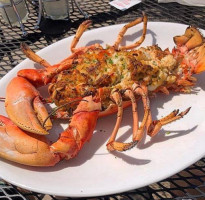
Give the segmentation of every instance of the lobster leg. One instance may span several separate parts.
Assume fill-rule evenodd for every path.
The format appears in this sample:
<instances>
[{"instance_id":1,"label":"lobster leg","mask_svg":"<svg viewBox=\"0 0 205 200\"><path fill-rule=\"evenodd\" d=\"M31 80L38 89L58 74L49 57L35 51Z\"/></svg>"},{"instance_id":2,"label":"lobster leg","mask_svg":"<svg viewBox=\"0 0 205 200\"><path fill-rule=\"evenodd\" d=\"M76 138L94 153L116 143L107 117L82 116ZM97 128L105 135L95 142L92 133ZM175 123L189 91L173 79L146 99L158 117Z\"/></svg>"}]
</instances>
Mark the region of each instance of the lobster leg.
<instances>
[{"instance_id":1,"label":"lobster leg","mask_svg":"<svg viewBox=\"0 0 205 200\"><path fill-rule=\"evenodd\" d=\"M130 99L132 104L133 120L133 141L129 143L116 142L115 140L119 129L122 118L123 111L122 102L122 98L119 92L112 92L114 93L110 96L114 101L118 107L117 120L113 131L109 140L107 144L107 148L110 152L115 150L120 151L125 151L135 146L142 138L146 128L147 133L152 137L158 133L163 125L165 125L182 118L184 116L189 112L190 108L186 109L185 111L178 114L179 111L177 110L174 111L165 117L159 120L153 121L152 120L150 109L150 102L148 96L148 91L146 86L135 83L133 86L132 90L128 89L124 92L124 96ZM144 108L144 116L139 128L138 122L137 105L136 99L134 94L141 97L142 99L143 104Z\"/></svg>"},{"instance_id":2,"label":"lobster leg","mask_svg":"<svg viewBox=\"0 0 205 200\"><path fill-rule=\"evenodd\" d=\"M117 92L114 92L111 96L114 101L117 105L118 106L117 119L114 129L109 140L107 144L107 149L110 151L115 151L113 150L121 151L125 151L129 149L130 149L136 145L136 143L134 142L127 143L117 142L115 140L117 135L118 129L119 131L120 124L122 120L123 109L122 104L122 99L121 95Z\"/></svg>"},{"instance_id":3,"label":"lobster leg","mask_svg":"<svg viewBox=\"0 0 205 200\"><path fill-rule=\"evenodd\" d=\"M80 25L73 40L71 44L71 51L73 54L76 50L76 48L75 48L78 42L82 35L91 24L92 22L91 20L87 20L85 21L81 24Z\"/></svg>"},{"instance_id":4,"label":"lobster leg","mask_svg":"<svg viewBox=\"0 0 205 200\"><path fill-rule=\"evenodd\" d=\"M143 136L144 130L147 124L148 119L151 117L150 110L150 104L147 92L148 91L143 88L143 87L138 84L134 84L133 86L133 90L135 93L136 94L142 97L142 100L144 108L144 113L145 111L144 116L142 122L139 128L135 134L133 136L133 141L137 141L137 142L141 140Z\"/></svg>"},{"instance_id":5,"label":"lobster leg","mask_svg":"<svg viewBox=\"0 0 205 200\"><path fill-rule=\"evenodd\" d=\"M114 45L112 46L117 50L125 50L132 49L137 47L144 41L147 29L147 17L145 13L143 11L143 17L141 17L125 25L119 33L116 41ZM144 23L143 28L143 32L141 37L138 41L133 44L127 46L123 46L119 47L120 42L121 42L124 35L128 29L140 23L142 22Z\"/></svg>"},{"instance_id":6,"label":"lobster leg","mask_svg":"<svg viewBox=\"0 0 205 200\"><path fill-rule=\"evenodd\" d=\"M127 96L131 101L132 105L133 119L133 135L136 135L139 127L139 123L137 109L137 104L135 96L132 90L128 89L127 89L124 94L126 98Z\"/></svg>"},{"instance_id":7,"label":"lobster leg","mask_svg":"<svg viewBox=\"0 0 205 200\"><path fill-rule=\"evenodd\" d=\"M148 131L148 128L152 122L151 110L150 110L147 121L146 126L146 131ZM146 94L148 98L148 89L146 85L142 84L141 83L141 87L145 94L145 96Z\"/></svg>"},{"instance_id":8,"label":"lobster leg","mask_svg":"<svg viewBox=\"0 0 205 200\"><path fill-rule=\"evenodd\" d=\"M137 95L143 96L142 97L142 99L144 107L145 112L144 117L142 121L141 125L138 130L136 134L136 135L133 136L133 141L140 141L142 137L144 132L145 126L147 127L147 134L151 136L151 137L155 135L159 132L163 125L165 125L182 118L184 116L189 112L190 108L189 108L182 112L178 114L179 110L175 110L171 113L163 118L159 120L153 121L152 120L150 109L150 104L148 96L148 92L147 87L143 85L139 86L138 84L135 84L133 89Z\"/></svg>"},{"instance_id":9,"label":"lobster leg","mask_svg":"<svg viewBox=\"0 0 205 200\"><path fill-rule=\"evenodd\" d=\"M51 66L48 62L39 56L29 48L29 46L25 43L21 43L21 47L20 45L22 51L27 57L28 58L37 63L45 67L46 68Z\"/></svg>"},{"instance_id":10,"label":"lobster leg","mask_svg":"<svg viewBox=\"0 0 205 200\"><path fill-rule=\"evenodd\" d=\"M122 99L119 93L115 91L112 95L113 100L114 100L118 107L118 111L116 124L114 129L108 142L107 147L109 151L117 150L120 151L124 151L132 148L133 147L142 139L145 127L146 127L148 119L150 119L151 116L150 111L150 106L149 99L147 94L147 90L142 87L138 84L134 84L133 87L133 93L132 91L127 89L124 94L126 97L130 98L132 103L133 119L133 141L129 143L124 143L116 142L115 140L120 124L121 123L123 110L122 105ZM134 93L142 97L145 113L141 124L139 128L138 127L138 122L137 105Z\"/></svg>"},{"instance_id":11,"label":"lobster leg","mask_svg":"<svg viewBox=\"0 0 205 200\"><path fill-rule=\"evenodd\" d=\"M163 118L159 120L154 121L151 123L149 128L148 129L148 135L152 137L156 135L159 132L163 125L165 125L182 118L184 116L189 112L190 108L189 108L184 111L180 113L179 114L179 110L175 110L168 115Z\"/></svg>"},{"instance_id":12,"label":"lobster leg","mask_svg":"<svg viewBox=\"0 0 205 200\"><path fill-rule=\"evenodd\" d=\"M127 97L131 100L132 104L133 120L133 133L134 139L136 135L141 135L142 137L142 131L138 131L142 129L144 129L145 123L143 123L143 128L141 125L140 129L139 129L139 125L137 109L137 104L136 99L132 90L126 90L124 94L126 98ZM148 128L152 122L151 112L149 112L147 119L146 126L147 130ZM144 96L148 96L148 91L146 86L142 85L141 86L142 89L146 95ZM147 105L146 104L146 103L144 100L144 105ZM145 110L146 110L146 106L145 106ZM145 117L146 119L146 114Z\"/></svg>"}]
</instances>

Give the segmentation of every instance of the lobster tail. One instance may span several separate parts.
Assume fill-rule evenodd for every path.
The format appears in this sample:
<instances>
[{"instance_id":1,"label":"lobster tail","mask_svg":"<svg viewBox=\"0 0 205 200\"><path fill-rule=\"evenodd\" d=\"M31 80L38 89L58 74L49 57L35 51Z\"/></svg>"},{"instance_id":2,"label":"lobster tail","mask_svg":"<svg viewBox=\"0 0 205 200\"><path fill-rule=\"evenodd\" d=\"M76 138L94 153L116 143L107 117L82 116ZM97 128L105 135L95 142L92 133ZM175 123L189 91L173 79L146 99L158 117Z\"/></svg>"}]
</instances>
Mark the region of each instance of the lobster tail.
<instances>
[{"instance_id":1,"label":"lobster tail","mask_svg":"<svg viewBox=\"0 0 205 200\"><path fill-rule=\"evenodd\" d=\"M182 66L185 70L190 72L190 76L192 74L197 74L202 72L205 71L205 46L204 39L202 35L198 29L192 26L189 26L186 30L183 36L176 36L173 38L176 45L176 48L173 49L173 54L177 57L181 59L181 57L184 58L180 61L182 64Z\"/></svg>"},{"instance_id":2,"label":"lobster tail","mask_svg":"<svg viewBox=\"0 0 205 200\"><path fill-rule=\"evenodd\" d=\"M197 74L202 72L205 71L205 43L199 47L196 48L191 51L190 53L194 58L195 56L196 62L195 60L196 64L194 67L193 72L193 73Z\"/></svg>"},{"instance_id":3,"label":"lobster tail","mask_svg":"<svg viewBox=\"0 0 205 200\"><path fill-rule=\"evenodd\" d=\"M180 47L185 46L189 50L201 45L203 42L203 37L201 33L200 34L199 30L192 26L189 26L186 30L184 34L185 35L180 36L176 36L173 38L176 45Z\"/></svg>"}]
</instances>

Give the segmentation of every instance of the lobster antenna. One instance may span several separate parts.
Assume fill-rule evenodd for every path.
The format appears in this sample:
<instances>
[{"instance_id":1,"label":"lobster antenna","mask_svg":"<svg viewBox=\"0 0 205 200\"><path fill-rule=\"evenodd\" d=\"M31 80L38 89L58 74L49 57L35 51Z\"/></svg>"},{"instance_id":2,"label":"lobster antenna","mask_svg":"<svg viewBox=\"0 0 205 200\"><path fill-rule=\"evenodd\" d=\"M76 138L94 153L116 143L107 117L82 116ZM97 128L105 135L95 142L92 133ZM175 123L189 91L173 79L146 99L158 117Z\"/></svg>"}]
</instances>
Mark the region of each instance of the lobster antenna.
<instances>
[{"instance_id":1,"label":"lobster antenna","mask_svg":"<svg viewBox=\"0 0 205 200\"><path fill-rule=\"evenodd\" d=\"M57 110L58 110L67 105L78 102L82 101L89 102L86 100L82 99L80 100L76 100L72 101L60 106L53 109L53 110L47 117L43 122L42 126L44 127L46 122L51 116L57 112Z\"/></svg>"}]
</instances>

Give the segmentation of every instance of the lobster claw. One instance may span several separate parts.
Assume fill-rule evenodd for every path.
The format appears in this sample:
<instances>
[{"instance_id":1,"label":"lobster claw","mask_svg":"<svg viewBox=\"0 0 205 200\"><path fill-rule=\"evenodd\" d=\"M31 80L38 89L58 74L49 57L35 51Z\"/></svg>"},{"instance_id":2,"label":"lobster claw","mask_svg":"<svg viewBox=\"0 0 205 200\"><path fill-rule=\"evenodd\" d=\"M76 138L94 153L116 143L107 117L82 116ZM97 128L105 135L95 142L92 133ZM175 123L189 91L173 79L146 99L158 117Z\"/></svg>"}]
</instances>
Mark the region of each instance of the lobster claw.
<instances>
[{"instance_id":1,"label":"lobster claw","mask_svg":"<svg viewBox=\"0 0 205 200\"><path fill-rule=\"evenodd\" d=\"M48 117L48 113L42 102L40 98L40 94L39 93L33 85L25 79L21 77L16 77L11 80L11 81L7 87L5 105L7 113L9 117L17 126L26 131L37 134L44 135L48 134L47 130L51 129L52 125L51 120L47 120L44 127L42 125L43 121Z\"/></svg>"},{"instance_id":2,"label":"lobster claw","mask_svg":"<svg viewBox=\"0 0 205 200\"><path fill-rule=\"evenodd\" d=\"M43 135L38 135L26 132L25 132L20 129L9 119L5 117L0 115L0 157L11 161L26 165L33 166L53 166L61 160L61 156L58 154L51 152L50 149L49 143Z\"/></svg>"}]
</instances>

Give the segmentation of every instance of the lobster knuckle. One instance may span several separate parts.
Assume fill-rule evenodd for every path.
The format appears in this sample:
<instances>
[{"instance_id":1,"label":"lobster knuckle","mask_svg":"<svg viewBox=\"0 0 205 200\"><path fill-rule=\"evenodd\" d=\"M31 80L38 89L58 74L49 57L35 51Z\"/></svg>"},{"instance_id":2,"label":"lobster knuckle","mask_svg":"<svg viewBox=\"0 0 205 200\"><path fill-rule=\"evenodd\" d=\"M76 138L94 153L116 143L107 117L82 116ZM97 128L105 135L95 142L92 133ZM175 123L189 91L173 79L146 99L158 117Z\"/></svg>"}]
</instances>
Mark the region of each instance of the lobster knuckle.
<instances>
[{"instance_id":1,"label":"lobster knuckle","mask_svg":"<svg viewBox=\"0 0 205 200\"><path fill-rule=\"evenodd\" d=\"M43 74L44 70L28 69L23 69L19 71L18 71L17 75L20 77L22 77L26 79L35 86L38 87L42 86L46 84L46 80L45 82L46 79L44 75L43 77Z\"/></svg>"},{"instance_id":2,"label":"lobster knuckle","mask_svg":"<svg viewBox=\"0 0 205 200\"><path fill-rule=\"evenodd\" d=\"M77 154L84 144L85 142L90 140L97 122L99 112L101 111L98 109L102 107L100 107L100 103L98 99L94 103L92 96L89 96L82 99L84 100L80 102L80 103L75 111L68 128L63 132L61 134L57 142L53 143L51 146L51 150L55 153L60 153L64 158L68 159L72 158L77 155Z\"/></svg>"},{"instance_id":3,"label":"lobster knuckle","mask_svg":"<svg viewBox=\"0 0 205 200\"><path fill-rule=\"evenodd\" d=\"M90 112L83 112L77 113L74 115L70 124L71 127L74 127L79 135L80 140L84 142L85 141L89 141L91 137L97 122L99 111L92 111Z\"/></svg>"},{"instance_id":4,"label":"lobster knuckle","mask_svg":"<svg viewBox=\"0 0 205 200\"><path fill-rule=\"evenodd\" d=\"M78 151L80 150L76 141L75 134L75 132L73 128L72 127L68 127L65 131L61 133L60 137L57 142L53 143L51 146L51 151L55 153L58 153L62 156L60 157L65 157L67 160L72 158L77 155Z\"/></svg>"}]
</instances>

